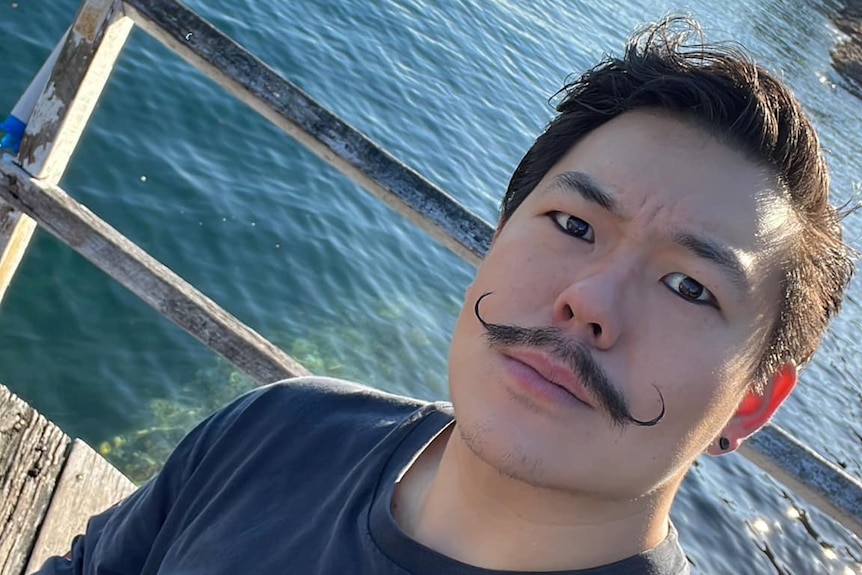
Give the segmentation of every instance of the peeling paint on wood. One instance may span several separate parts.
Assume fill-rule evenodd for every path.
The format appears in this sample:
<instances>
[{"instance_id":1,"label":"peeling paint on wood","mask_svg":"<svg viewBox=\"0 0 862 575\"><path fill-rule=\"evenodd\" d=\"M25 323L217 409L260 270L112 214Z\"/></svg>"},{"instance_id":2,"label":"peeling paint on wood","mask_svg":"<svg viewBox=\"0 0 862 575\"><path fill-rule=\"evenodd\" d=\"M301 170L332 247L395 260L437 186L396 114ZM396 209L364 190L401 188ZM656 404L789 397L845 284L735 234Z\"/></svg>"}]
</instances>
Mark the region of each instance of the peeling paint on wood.
<instances>
[{"instance_id":1,"label":"peeling paint on wood","mask_svg":"<svg viewBox=\"0 0 862 575\"><path fill-rule=\"evenodd\" d=\"M53 147L53 142L46 142L40 145L31 151L30 156L30 164L35 165L44 165L48 163L49 155Z\"/></svg>"},{"instance_id":2,"label":"peeling paint on wood","mask_svg":"<svg viewBox=\"0 0 862 575\"><path fill-rule=\"evenodd\" d=\"M59 182L73 153L118 55L132 26L132 22L122 14L122 3L118 0L87 0L81 8L69 33L65 35L59 53L38 101L29 119L18 157L23 166L36 176L53 183ZM35 223L26 216L7 211L0 223L0 228L8 231L0 236L0 301L4 295L18 268L35 229Z\"/></svg>"},{"instance_id":3,"label":"peeling paint on wood","mask_svg":"<svg viewBox=\"0 0 862 575\"><path fill-rule=\"evenodd\" d=\"M56 84L49 81L41 97L42 103L34 112L29 120L27 128L29 134L38 134L47 129L50 129L61 121L66 105L56 94Z\"/></svg>"},{"instance_id":4,"label":"peeling paint on wood","mask_svg":"<svg viewBox=\"0 0 862 575\"><path fill-rule=\"evenodd\" d=\"M51 73L50 78L29 121L19 153L19 159L23 166L36 176L56 182L60 179L105 85L133 24L122 12L121 0L86 0L79 11Z\"/></svg>"}]
</instances>

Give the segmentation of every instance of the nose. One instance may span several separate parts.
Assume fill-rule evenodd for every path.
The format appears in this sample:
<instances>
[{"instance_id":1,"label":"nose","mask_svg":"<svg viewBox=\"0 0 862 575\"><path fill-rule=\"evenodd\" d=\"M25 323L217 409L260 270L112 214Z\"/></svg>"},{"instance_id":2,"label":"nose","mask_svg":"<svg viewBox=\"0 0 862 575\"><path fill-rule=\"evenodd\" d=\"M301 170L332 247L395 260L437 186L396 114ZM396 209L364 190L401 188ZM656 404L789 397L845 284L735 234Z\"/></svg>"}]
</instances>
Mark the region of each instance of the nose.
<instances>
[{"instance_id":1,"label":"nose","mask_svg":"<svg viewBox=\"0 0 862 575\"><path fill-rule=\"evenodd\" d=\"M557 327L574 334L582 341L600 350L607 350L614 346L622 334L624 322L623 299L624 285L627 279L625 270L605 268L601 270L582 270L559 294L554 304L554 321Z\"/></svg>"}]
</instances>

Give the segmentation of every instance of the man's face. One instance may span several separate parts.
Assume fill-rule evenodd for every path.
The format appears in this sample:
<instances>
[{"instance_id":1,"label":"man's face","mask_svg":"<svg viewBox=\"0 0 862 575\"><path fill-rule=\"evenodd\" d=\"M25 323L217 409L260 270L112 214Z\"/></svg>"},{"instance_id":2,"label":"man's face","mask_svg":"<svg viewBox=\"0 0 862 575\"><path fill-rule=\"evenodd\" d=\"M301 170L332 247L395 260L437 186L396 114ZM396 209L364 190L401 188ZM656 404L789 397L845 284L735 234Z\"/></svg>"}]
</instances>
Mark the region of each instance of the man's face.
<instances>
[{"instance_id":1,"label":"man's face","mask_svg":"<svg viewBox=\"0 0 862 575\"><path fill-rule=\"evenodd\" d=\"M450 360L450 388L461 436L476 455L505 474L538 486L614 498L639 496L682 476L692 460L722 431L751 382L750 377L768 331L778 313L781 240L789 227L790 211L772 190L770 173L692 124L657 112L635 111L621 115L587 135L552 168L499 231L469 290L453 336ZM485 323L544 329L558 346L490 342L473 308L481 297L477 310ZM584 371L584 357L605 375L603 384ZM606 399L622 398L626 409L612 417ZM653 427L633 424L657 418L664 402L664 416ZM559 340L567 342L568 358L561 356Z\"/></svg>"}]
</instances>

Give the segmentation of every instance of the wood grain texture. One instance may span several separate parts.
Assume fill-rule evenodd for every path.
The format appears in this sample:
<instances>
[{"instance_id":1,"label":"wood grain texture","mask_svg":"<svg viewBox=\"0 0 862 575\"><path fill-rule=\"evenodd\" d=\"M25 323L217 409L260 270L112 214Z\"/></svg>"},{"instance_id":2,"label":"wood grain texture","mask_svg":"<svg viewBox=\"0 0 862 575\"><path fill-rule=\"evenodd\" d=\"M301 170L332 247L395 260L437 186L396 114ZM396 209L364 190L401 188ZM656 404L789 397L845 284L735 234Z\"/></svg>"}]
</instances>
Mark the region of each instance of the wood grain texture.
<instances>
[{"instance_id":1,"label":"wood grain texture","mask_svg":"<svg viewBox=\"0 0 862 575\"><path fill-rule=\"evenodd\" d=\"M0 161L0 197L35 220L44 229L59 238L165 316L259 382L267 383L291 377L309 375L308 371L292 358L234 317L68 195L59 187L31 178L27 172L12 163Z\"/></svg>"},{"instance_id":2,"label":"wood grain texture","mask_svg":"<svg viewBox=\"0 0 862 575\"><path fill-rule=\"evenodd\" d=\"M125 10L135 23L292 137L447 247L474 265L478 264L490 245L493 228L413 170L406 166L361 133L320 105L239 45L182 4L173 0L125 0Z\"/></svg>"},{"instance_id":3,"label":"wood grain texture","mask_svg":"<svg viewBox=\"0 0 862 575\"><path fill-rule=\"evenodd\" d=\"M103 511L122 500L136 489L133 483L81 440L76 439L73 443L34 547L25 573L31 573L39 569L47 558L54 555L63 555L69 550L72 539L75 535L84 532L89 518Z\"/></svg>"},{"instance_id":4,"label":"wood grain texture","mask_svg":"<svg viewBox=\"0 0 862 575\"><path fill-rule=\"evenodd\" d=\"M108 79L133 24L122 12L122 3L118 0L84 0L81 6L45 88L28 123L18 156L22 166L33 175L53 183L58 183L64 172Z\"/></svg>"},{"instance_id":5,"label":"wood grain texture","mask_svg":"<svg viewBox=\"0 0 862 575\"><path fill-rule=\"evenodd\" d=\"M2 524L0 531L0 575L21 575L24 571L41 523L46 512L65 459L70 440L62 431L43 417L4 386L0 384L0 520Z\"/></svg>"},{"instance_id":6,"label":"wood grain texture","mask_svg":"<svg viewBox=\"0 0 862 575\"><path fill-rule=\"evenodd\" d=\"M66 38L56 64L28 122L18 157L22 165L35 176L52 183L59 183L107 81L114 64L133 25L131 20L123 16L121 3L116 0L85 0ZM0 303L3 298L22 260L36 227L34 221L5 204L0 209Z\"/></svg>"}]
</instances>

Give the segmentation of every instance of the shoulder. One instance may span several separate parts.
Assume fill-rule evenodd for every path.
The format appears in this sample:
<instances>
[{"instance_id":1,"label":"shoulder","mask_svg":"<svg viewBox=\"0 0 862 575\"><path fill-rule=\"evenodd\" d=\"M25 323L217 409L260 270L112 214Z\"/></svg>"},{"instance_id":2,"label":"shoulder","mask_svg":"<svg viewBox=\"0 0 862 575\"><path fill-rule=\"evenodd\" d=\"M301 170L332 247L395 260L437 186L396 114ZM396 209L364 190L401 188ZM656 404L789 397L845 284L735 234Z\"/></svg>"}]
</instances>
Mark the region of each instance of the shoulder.
<instances>
[{"instance_id":1,"label":"shoulder","mask_svg":"<svg viewBox=\"0 0 862 575\"><path fill-rule=\"evenodd\" d=\"M232 450L280 444L287 438L302 437L305 443L312 444L314 438L341 436L357 440L359 436L372 441L413 417L421 417L430 405L426 402L381 391L362 384L331 378L310 376L286 380L263 386L241 396L215 413L196 430L202 449L227 448Z\"/></svg>"},{"instance_id":2,"label":"shoulder","mask_svg":"<svg viewBox=\"0 0 862 575\"><path fill-rule=\"evenodd\" d=\"M243 395L224 409L244 415L276 413L282 416L289 414L298 417L321 415L336 416L340 414L352 416L365 413L375 417L388 413L398 414L409 413L426 405L427 402L382 391L359 383L333 378L313 376L285 380L264 386Z\"/></svg>"}]
</instances>

